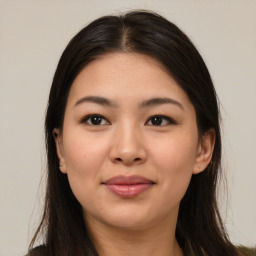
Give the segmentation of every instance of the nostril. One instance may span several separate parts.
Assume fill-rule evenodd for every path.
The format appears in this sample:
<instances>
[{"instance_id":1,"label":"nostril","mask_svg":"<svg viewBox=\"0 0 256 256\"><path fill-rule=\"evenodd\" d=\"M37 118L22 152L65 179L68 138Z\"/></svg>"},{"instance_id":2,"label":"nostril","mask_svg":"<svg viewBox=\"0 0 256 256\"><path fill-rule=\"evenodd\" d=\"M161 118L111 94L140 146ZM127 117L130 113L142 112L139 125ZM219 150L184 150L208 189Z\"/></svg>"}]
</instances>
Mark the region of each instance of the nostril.
<instances>
[{"instance_id":1,"label":"nostril","mask_svg":"<svg viewBox=\"0 0 256 256\"><path fill-rule=\"evenodd\" d=\"M118 158L114 159L118 162L123 162L124 160L124 162L128 160L126 159ZM140 158L137 158L133 159L133 162L138 162L142 159ZM130 163L131 158L129 161Z\"/></svg>"}]
</instances>

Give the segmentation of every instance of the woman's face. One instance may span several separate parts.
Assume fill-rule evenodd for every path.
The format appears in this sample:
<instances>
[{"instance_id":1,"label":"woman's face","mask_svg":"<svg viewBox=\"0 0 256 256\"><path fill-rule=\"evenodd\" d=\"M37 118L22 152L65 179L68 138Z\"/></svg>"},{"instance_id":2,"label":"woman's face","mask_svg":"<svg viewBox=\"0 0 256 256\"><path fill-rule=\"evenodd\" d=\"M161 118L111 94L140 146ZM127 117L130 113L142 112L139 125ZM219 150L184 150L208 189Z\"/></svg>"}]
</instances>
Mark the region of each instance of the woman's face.
<instances>
[{"instance_id":1,"label":"woman's face","mask_svg":"<svg viewBox=\"0 0 256 256\"><path fill-rule=\"evenodd\" d=\"M127 53L114 53L104 55L86 66L76 78L72 85L67 102L62 133L55 128L57 148L62 172L67 174L71 188L75 196L82 206L86 223L99 223L119 228L134 229L144 228L161 223L170 223L176 221L180 201L187 189L192 175L202 171L210 160L214 140L212 136L205 136L204 140L199 139L197 130L195 109L186 94L170 75L165 71L157 61L144 55Z\"/></svg>"}]
</instances>

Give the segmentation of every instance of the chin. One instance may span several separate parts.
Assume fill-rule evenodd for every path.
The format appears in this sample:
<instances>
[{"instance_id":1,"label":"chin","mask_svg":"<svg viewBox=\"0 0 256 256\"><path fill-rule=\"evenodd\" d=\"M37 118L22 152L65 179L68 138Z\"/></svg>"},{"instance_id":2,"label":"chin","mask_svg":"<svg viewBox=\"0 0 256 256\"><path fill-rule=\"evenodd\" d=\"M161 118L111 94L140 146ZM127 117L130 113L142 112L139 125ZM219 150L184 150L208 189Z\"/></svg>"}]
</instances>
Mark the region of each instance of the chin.
<instances>
[{"instance_id":1,"label":"chin","mask_svg":"<svg viewBox=\"0 0 256 256\"><path fill-rule=\"evenodd\" d=\"M158 222L160 218L159 216L155 216L153 215L151 210L151 214L145 209L138 209L135 207L127 208L123 208L121 207L115 211L107 212L105 210L104 214L101 219L105 224L114 228L127 230L128 231L137 230L141 230L153 225L153 223L158 223Z\"/></svg>"},{"instance_id":2,"label":"chin","mask_svg":"<svg viewBox=\"0 0 256 256\"><path fill-rule=\"evenodd\" d=\"M152 221L147 221L144 219L135 218L131 217L127 218L121 217L123 218L116 219L112 221L108 221L108 225L113 227L113 228L122 230L127 231L136 231L145 229L151 225L152 225Z\"/></svg>"}]
</instances>

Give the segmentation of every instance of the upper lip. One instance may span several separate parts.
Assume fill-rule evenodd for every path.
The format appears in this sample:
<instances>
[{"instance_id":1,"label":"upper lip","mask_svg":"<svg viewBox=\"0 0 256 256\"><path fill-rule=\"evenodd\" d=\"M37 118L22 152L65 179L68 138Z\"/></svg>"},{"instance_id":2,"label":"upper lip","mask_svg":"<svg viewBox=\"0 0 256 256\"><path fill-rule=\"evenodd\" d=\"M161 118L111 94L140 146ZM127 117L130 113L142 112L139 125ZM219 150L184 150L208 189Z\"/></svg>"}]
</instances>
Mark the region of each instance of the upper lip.
<instances>
[{"instance_id":1,"label":"upper lip","mask_svg":"<svg viewBox=\"0 0 256 256\"><path fill-rule=\"evenodd\" d=\"M103 184L112 185L124 185L141 184L154 184L154 182L153 181L141 176L135 175L127 176L123 175L119 175L111 178L104 182L103 183Z\"/></svg>"}]
</instances>

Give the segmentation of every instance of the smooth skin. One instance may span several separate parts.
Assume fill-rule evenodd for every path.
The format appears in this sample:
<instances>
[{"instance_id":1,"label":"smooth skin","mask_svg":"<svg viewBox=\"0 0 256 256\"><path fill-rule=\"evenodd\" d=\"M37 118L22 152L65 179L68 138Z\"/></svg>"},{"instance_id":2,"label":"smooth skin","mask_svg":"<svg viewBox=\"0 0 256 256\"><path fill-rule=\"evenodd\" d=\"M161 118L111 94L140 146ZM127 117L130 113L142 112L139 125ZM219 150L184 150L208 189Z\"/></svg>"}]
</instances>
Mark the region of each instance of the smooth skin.
<instances>
[{"instance_id":1,"label":"smooth skin","mask_svg":"<svg viewBox=\"0 0 256 256\"><path fill-rule=\"evenodd\" d=\"M186 191L192 176L204 171L211 159L214 146L215 134L213 129L199 137L197 126L195 109L184 91L156 60L150 57L133 53L113 53L104 55L90 63L81 71L74 81L70 90L67 102L62 130L57 129L53 131L60 163L60 171L67 175L73 193L82 206L84 218L91 239L97 251L100 256L132 256L136 255L145 256L155 255L162 256L182 256L183 253L175 238L175 231L180 202ZM104 185L105 181L117 175L138 175L153 181L154 185L142 193L132 198L123 198L114 194Z\"/></svg>"}]
</instances>

